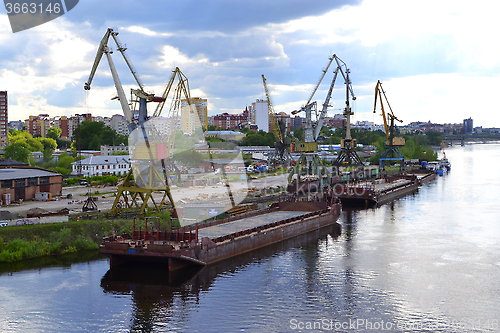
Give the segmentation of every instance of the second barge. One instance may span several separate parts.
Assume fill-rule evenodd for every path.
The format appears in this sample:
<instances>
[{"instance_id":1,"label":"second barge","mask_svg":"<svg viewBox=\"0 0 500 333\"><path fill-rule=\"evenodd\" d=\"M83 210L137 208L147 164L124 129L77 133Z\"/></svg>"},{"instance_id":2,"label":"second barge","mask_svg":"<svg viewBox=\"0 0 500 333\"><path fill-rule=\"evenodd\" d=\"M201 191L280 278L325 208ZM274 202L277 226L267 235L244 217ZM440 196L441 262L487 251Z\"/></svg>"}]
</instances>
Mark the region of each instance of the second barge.
<instances>
[{"instance_id":1,"label":"second barge","mask_svg":"<svg viewBox=\"0 0 500 333\"><path fill-rule=\"evenodd\" d=\"M336 184L332 189L333 193L341 199L343 205L367 206L379 206L403 196L418 192L418 187L425 183L435 179L435 173L429 171L428 173L403 175L399 176L388 176L372 181L361 182L354 184Z\"/></svg>"},{"instance_id":2,"label":"second barge","mask_svg":"<svg viewBox=\"0 0 500 333\"><path fill-rule=\"evenodd\" d=\"M241 254L331 225L335 226L335 232L340 235L340 225L336 223L341 211L341 203L337 198L331 202L323 201L300 201L294 200L277 202L267 209L223 220L194 225L188 228L182 228L173 232L161 229L159 223L155 226L148 225L147 219L143 228L134 226L132 235L125 234L119 237L105 238L100 248L100 252L110 257L110 267L131 262L145 262L167 264L170 271L175 270L186 266L211 264Z\"/></svg>"}]
</instances>

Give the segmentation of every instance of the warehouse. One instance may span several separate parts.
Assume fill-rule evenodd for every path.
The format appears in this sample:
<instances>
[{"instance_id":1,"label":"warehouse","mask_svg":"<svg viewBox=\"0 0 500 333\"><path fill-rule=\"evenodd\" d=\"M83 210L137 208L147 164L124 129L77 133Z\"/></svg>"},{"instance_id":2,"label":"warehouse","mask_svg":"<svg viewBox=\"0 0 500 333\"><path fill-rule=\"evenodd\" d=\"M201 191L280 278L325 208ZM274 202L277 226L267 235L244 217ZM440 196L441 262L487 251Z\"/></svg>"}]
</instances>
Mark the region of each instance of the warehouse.
<instances>
[{"instance_id":1,"label":"warehouse","mask_svg":"<svg viewBox=\"0 0 500 333\"><path fill-rule=\"evenodd\" d=\"M3 204L8 204L9 201L32 200L35 198L35 193L42 192L47 192L51 194L51 196L58 196L62 194L62 174L38 168L18 166L19 167L0 168L0 199Z\"/></svg>"}]
</instances>

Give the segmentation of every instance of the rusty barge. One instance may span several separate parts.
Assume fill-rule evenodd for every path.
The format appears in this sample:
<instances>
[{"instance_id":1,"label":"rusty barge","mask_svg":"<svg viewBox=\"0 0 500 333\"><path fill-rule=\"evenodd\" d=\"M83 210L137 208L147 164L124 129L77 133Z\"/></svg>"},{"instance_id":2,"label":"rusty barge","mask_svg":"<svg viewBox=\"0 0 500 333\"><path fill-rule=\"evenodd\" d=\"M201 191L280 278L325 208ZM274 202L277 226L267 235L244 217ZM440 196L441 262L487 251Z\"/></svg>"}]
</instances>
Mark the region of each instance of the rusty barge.
<instances>
[{"instance_id":1,"label":"rusty barge","mask_svg":"<svg viewBox=\"0 0 500 333\"><path fill-rule=\"evenodd\" d=\"M332 188L333 193L339 197L343 205L362 206L379 206L406 195L418 192L418 188L423 184L431 181L435 179L435 173L431 172L425 173L418 173L394 176L387 176L371 181L359 182L355 184L337 184Z\"/></svg>"},{"instance_id":2,"label":"rusty barge","mask_svg":"<svg viewBox=\"0 0 500 333\"><path fill-rule=\"evenodd\" d=\"M125 234L121 236L105 238L100 248L101 253L110 257L110 267L133 262L143 262L167 265L170 271L189 266L201 266L217 262L301 235L314 231L327 226L334 226L335 234L340 234L340 225L336 223L341 211L341 203L337 198L329 201L302 201L290 200L274 203L270 208L222 220L196 224L173 231L161 230L158 222L155 227L146 219L144 225L138 227L134 224L132 235Z\"/></svg>"}]
</instances>

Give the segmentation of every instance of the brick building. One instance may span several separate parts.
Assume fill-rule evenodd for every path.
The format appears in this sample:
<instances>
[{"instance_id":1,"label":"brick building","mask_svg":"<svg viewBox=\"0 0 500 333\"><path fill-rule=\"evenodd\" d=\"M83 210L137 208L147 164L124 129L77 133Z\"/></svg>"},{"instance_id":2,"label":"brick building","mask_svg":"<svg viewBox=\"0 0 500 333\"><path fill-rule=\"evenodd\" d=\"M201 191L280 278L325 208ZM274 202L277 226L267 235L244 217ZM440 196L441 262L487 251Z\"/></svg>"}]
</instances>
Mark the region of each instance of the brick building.
<instances>
[{"instance_id":1,"label":"brick building","mask_svg":"<svg viewBox=\"0 0 500 333\"><path fill-rule=\"evenodd\" d=\"M241 114L231 114L225 113L217 115L214 116L214 124L216 128L226 129L230 129L239 128L241 123L242 125L248 121L248 111L246 110Z\"/></svg>"},{"instance_id":2,"label":"brick building","mask_svg":"<svg viewBox=\"0 0 500 333\"><path fill-rule=\"evenodd\" d=\"M29 119L25 120L25 130L29 133L34 137L46 137L47 132L50 127L50 119L48 114L41 114L37 116L29 116Z\"/></svg>"}]
</instances>

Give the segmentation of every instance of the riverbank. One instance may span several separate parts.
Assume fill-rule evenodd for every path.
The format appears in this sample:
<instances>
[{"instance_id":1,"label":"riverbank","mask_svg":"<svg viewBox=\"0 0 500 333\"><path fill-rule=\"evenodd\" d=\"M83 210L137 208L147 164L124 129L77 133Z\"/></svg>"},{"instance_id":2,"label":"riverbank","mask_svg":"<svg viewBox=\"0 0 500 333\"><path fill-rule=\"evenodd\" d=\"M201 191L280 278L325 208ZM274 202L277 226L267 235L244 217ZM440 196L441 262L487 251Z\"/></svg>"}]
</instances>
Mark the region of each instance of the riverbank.
<instances>
[{"instance_id":1,"label":"riverbank","mask_svg":"<svg viewBox=\"0 0 500 333\"><path fill-rule=\"evenodd\" d=\"M13 262L28 259L49 256L73 253L89 250L97 250L103 238L115 234L121 234L125 232L131 232L132 224L132 220L93 220L91 221L80 221L61 223L30 225L0 228L0 262Z\"/></svg>"}]
</instances>

